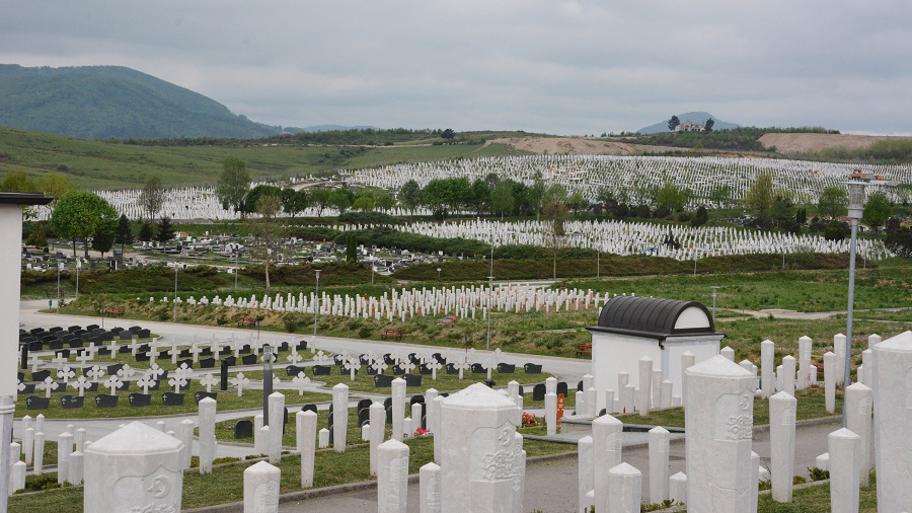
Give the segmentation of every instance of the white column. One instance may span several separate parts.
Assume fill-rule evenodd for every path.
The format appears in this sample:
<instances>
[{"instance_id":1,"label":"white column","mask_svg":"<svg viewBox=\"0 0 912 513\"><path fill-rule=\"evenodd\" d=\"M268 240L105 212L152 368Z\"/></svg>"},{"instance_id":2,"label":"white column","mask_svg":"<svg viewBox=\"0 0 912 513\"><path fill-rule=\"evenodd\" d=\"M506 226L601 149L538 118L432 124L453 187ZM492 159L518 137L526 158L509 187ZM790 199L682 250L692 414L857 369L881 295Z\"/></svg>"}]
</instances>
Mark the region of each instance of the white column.
<instances>
[{"instance_id":1,"label":"white column","mask_svg":"<svg viewBox=\"0 0 912 513\"><path fill-rule=\"evenodd\" d=\"M407 513L409 451L409 447L396 439L392 439L383 443L377 448L378 458L377 477L378 513Z\"/></svg>"},{"instance_id":2,"label":"white column","mask_svg":"<svg viewBox=\"0 0 912 513\"><path fill-rule=\"evenodd\" d=\"M430 461L419 469L419 484L420 506L420 513L441 513L442 509L441 498L440 466Z\"/></svg>"},{"instance_id":3,"label":"white column","mask_svg":"<svg viewBox=\"0 0 912 513\"><path fill-rule=\"evenodd\" d=\"M550 375L545 381L545 390L546 394L550 393L554 393L556 396L557 390L557 383L558 383L557 379Z\"/></svg>"},{"instance_id":4,"label":"white column","mask_svg":"<svg viewBox=\"0 0 912 513\"><path fill-rule=\"evenodd\" d=\"M795 436L797 400L790 394L782 391L769 398L771 473L772 497L776 502L791 502L793 485L795 460Z\"/></svg>"},{"instance_id":5,"label":"white column","mask_svg":"<svg viewBox=\"0 0 912 513\"><path fill-rule=\"evenodd\" d=\"M909 370L912 366L912 332L907 331L873 346L873 371L874 421L875 461L877 488L877 505L879 513L899 513L910 510L912 503L912 487L909 482L909 476L912 469L912 446L908 439L909 426L912 426L912 411L909 400L912 395L912 381ZM835 461L835 457L831 449L830 454L831 476Z\"/></svg>"},{"instance_id":6,"label":"white column","mask_svg":"<svg viewBox=\"0 0 912 513\"><path fill-rule=\"evenodd\" d=\"M639 511L641 506L642 488L642 475L640 471L626 463L622 463L608 470L609 482L609 499L606 511L610 513L626 513Z\"/></svg>"},{"instance_id":7,"label":"white column","mask_svg":"<svg viewBox=\"0 0 912 513\"><path fill-rule=\"evenodd\" d=\"M589 387L585 392L585 402L587 410L585 416L589 418L595 418L598 414L598 403L597 392L594 387Z\"/></svg>"},{"instance_id":8,"label":"white column","mask_svg":"<svg viewBox=\"0 0 912 513\"><path fill-rule=\"evenodd\" d=\"M767 339L761 342L760 346L761 352L761 396L766 399L775 393L775 383L776 381L774 373L775 369L775 346L773 342Z\"/></svg>"},{"instance_id":9,"label":"white column","mask_svg":"<svg viewBox=\"0 0 912 513\"><path fill-rule=\"evenodd\" d=\"M545 410L546 432L548 436L552 436L556 434L557 424L557 397L555 393L545 393Z\"/></svg>"},{"instance_id":10,"label":"white column","mask_svg":"<svg viewBox=\"0 0 912 513\"><path fill-rule=\"evenodd\" d=\"M585 436L578 440L577 446L578 454L578 513L588 513L590 508L593 504L589 498L589 494L593 489L593 474L594 470L593 453L593 440L591 436Z\"/></svg>"},{"instance_id":11,"label":"white column","mask_svg":"<svg viewBox=\"0 0 912 513\"><path fill-rule=\"evenodd\" d=\"M244 470L243 474L244 504L243 513L278 513L278 508L281 476L281 472L279 468L265 461L261 461Z\"/></svg>"},{"instance_id":12,"label":"white column","mask_svg":"<svg viewBox=\"0 0 912 513\"><path fill-rule=\"evenodd\" d=\"M24 461L28 464L32 463L34 451L34 428L28 427L24 429L22 437Z\"/></svg>"},{"instance_id":13,"label":"white column","mask_svg":"<svg viewBox=\"0 0 912 513\"><path fill-rule=\"evenodd\" d=\"M695 356L691 351L686 351L681 354L681 374L680 379L681 387L680 396L685 398L686 382L684 373L686 369L695 364Z\"/></svg>"},{"instance_id":14,"label":"white column","mask_svg":"<svg viewBox=\"0 0 912 513\"><path fill-rule=\"evenodd\" d=\"M835 412L837 375L838 369L837 355L831 352L827 352L823 355L824 367L824 378L825 408L831 414Z\"/></svg>"},{"instance_id":15,"label":"white column","mask_svg":"<svg viewBox=\"0 0 912 513\"><path fill-rule=\"evenodd\" d=\"M83 453L79 451L75 451L69 455L68 462L68 467L67 482L74 486L82 485L84 469L84 458Z\"/></svg>"},{"instance_id":16,"label":"white column","mask_svg":"<svg viewBox=\"0 0 912 513\"><path fill-rule=\"evenodd\" d=\"M33 469L34 475L42 475L43 471L43 458L45 441L45 437L44 433L40 431L36 431L34 439Z\"/></svg>"},{"instance_id":17,"label":"white column","mask_svg":"<svg viewBox=\"0 0 912 513\"><path fill-rule=\"evenodd\" d=\"M86 446L84 460L84 478L83 511L95 513L119 513L129 511L180 511L183 491L183 473L181 469L181 452L183 444L177 439L141 422L133 422Z\"/></svg>"},{"instance_id":18,"label":"white column","mask_svg":"<svg viewBox=\"0 0 912 513\"><path fill-rule=\"evenodd\" d=\"M644 416L648 416L650 411L651 393L653 362L649 357L643 356L638 362L638 385L636 410L639 415Z\"/></svg>"},{"instance_id":19,"label":"white column","mask_svg":"<svg viewBox=\"0 0 912 513\"><path fill-rule=\"evenodd\" d=\"M383 404L379 402L373 402L369 408L370 436L369 446L370 448L370 471L371 475L376 475L377 463L377 448L383 443L385 435L385 426L386 416ZM437 440L435 435L434 440L436 453Z\"/></svg>"},{"instance_id":20,"label":"white column","mask_svg":"<svg viewBox=\"0 0 912 513\"><path fill-rule=\"evenodd\" d=\"M416 402L411 405L411 411L410 413L412 421L412 428L407 432L408 436L414 436L416 429L421 426L421 420L423 413L424 408L424 404Z\"/></svg>"},{"instance_id":21,"label":"white column","mask_svg":"<svg viewBox=\"0 0 912 513\"><path fill-rule=\"evenodd\" d=\"M516 437L516 427L521 423L521 410L504 395L480 383L476 383L463 390L451 395L444 400L441 411L441 459L442 513L463 513L468 510L477 513L514 512L523 500L517 492L523 488L523 452L520 438ZM470 501L471 508L467 508L466 501Z\"/></svg>"},{"instance_id":22,"label":"white column","mask_svg":"<svg viewBox=\"0 0 912 513\"><path fill-rule=\"evenodd\" d=\"M438 391L432 387L426 390L424 395L426 408L425 414L426 420L426 428L430 433L434 433L436 429L435 420L437 417L434 402L439 395ZM518 394L518 387L517 389L517 396Z\"/></svg>"},{"instance_id":23,"label":"white column","mask_svg":"<svg viewBox=\"0 0 912 513\"><path fill-rule=\"evenodd\" d=\"M686 504L687 480L686 474L682 472L678 472L669 477L669 498L676 503Z\"/></svg>"},{"instance_id":24,"label":"white column","mask_svg":"<svg viewBox=\"0 0 912 513\"><path fill-rule=\"evenodd\" d=\"M794 357L789 354L782 359L782 391L783 391L791 395L795 394L796 361Z\"/></svg>"},{"instance_id":25,"label":"white column","mask_svg":"<svg viewBox=\"0 0 912 513\"><path fill-rule=\"evenodd\" d=\"M685 399L685 423L687 427L686 462L688 482L688 513L709 513L746 511L750 506L751 452L753 417L754 375L722 356L718 355L691 367L685 373L687 392Z\"/></svg>"},{"instance_id":26,"label":"white column","mask_svg":"<svg viewBox=\"0 0 912 513\"><path fill-rule=\"evenodd\" d=\"M797 386L800 391L806 388L810 385L810 368L813 342L811 338L806 336L803 336L798 339L798 375Z\"/></svg>"},{"instance_id":27,"label":"white column","mask_svg":"<svg viewBox=\"0 0 912 513\"><path fill-rule=\"evenodd\" d=\"M659 409L661 401L661 384L663 380L663 371L660 369L652 369L651 382L651 409Z\"/></svg>"},{"instance_id":28,"label":"white column","mask_svg":"<svg viewBox=\"0 0 912 513\"><path fill-rule=\"evenodd\" d=\"M345 452L347 443L348 422L349 418L348 412L349 392L349 386L343 383L339 383L332 388L333 414L333 445L335 452L340 453Z\"/></svg>"},{"instance_id":29,"label":"white column","mask_svg":"<svg viewBox=\"0 0 912 513\"><path fill-rule=\"evenodd\" d=\"M315 455L316 436L318 415L312 411L309 410L297 412L295 417L296 425L296 448L300 455L300 464L301 484L302 488L308 488L313 486Z\"/></svg>"},{"instance_id":30,"label":"white column","mask_svg":"<svg viewBox=\"0 0 912 513\"><path fill-rule=\"evenodd\" d=\"M400 378L395 378L392 382L391 396L392 400L391 408L392 414L392 429L391 438L401 441L403 438L403 420L405 416L406 383L404 379Z\"/></svg>"},{"instance_id":31,"label":"white column","mask_svg":"<svg viewBox=\"0 0 912 513\"><path fill-rule=\"evenodd\" d=\"M285 396L279 392L274 392L267 397L269 405L269 450L268 454L270 463L277 464L281 461L284 431L284 414Z\"/></svg>"},{"instance_id":32,"label":"white column","mask_svg":"<svg viewBox=\"0 0 912 513\"><path fill-rule=\"evenodd\" d=\"M649 483L649 502L656 504L661 503L668 498L670 441L670 432L661 426L657 426L648 431L648 437Z\"/></svg>"},{"instance_id":33,"label":"white column","mask_svg":"<svg viewBox=\"0 0 912 513\"><path fill-rule=\"evenodd\" d=\"M859 476L861 484L868 485L872 463L873 419L872 415L873 397L871 389L862 383L854 383L845 389L844 406L846 414L846 427L861 438L861 450L859 456Z\"/></svg>"},{"instance_id":34,"label":"white column","mask_svg":"<svg viewBox=\"0 0 912 513\"><path fill-rule=\"evenodd\" d=\"M843 428L828 434L830 485L831 513L857 513L859 508L859 457L861 450L861 438L850 430ZM889 508L890 504L882 505L878 502L878 512L887 513L895 511ZM904 512L908 504L903 508ZM878 496L880 491L878 485Z\"/></svg>"},{"instance_id":35,"label":"white column","mask_svg":"<svg viewBox=\"0 0 912 513\"><path fill-rule=\"evenodd\" d=\"M204 475L212 473L212 463L216 456L216 441L215 428L217 405L216 400L210 397L206 397L198 403L198 418L199 432L198 437L200 474Z\"/></svg>"},{"instance_id":36,"label":"white column","mask_svg":"<svg viewBox=\"0 0 912 513\"><path fill-rule=\"evenodd\" d=\"M184 445L181 452L183 467L181 468L186 469L190 468L192 460L192 454L193 434L194 422L189 419L183 419L178 425L178 437Z\"/></svg>"},{"instance_id":37,"label":"white column","mask_svg":"<svg viewBox=\"0 0 912 513\"><path fill-rule=\"evenodd\" d=\"M839 386L844 383L845 362L847 341L845 335L841 333L834 335L833 341L835 354L837 358L836 363L836 382Z\"/></svg>"},{"instance_id":38,"label":"white column","mask_svg":"<svg viewBox=\"0 0 912 513\"><path fill-rule=\"evenodd\" d=\"M27 471L27 464L23 461L16 461L11 467L11 471L10 494L14 493L25 488Z\"/></svg>"},{"instance_id":39,"label":"white column","mask_svg":"<svg viewBox=\"0 0 912 513\"><path fill-rule=\"evenodd\" d=\"M759 495L760 473L760 457L757 453L752 451L751 454L751 469L752 473L751 478L751 488L750 492L751 499L748 513L757 513Z\"/></svg>"},{"instance_id":40,"label":"white column","mask_svg":"<svg viewBox=\"0 0 912 513\"><path fill-rule=\"evenodd\" d=\"M69 432L65 432L58 435L57 448L57 480L58 484L63 484L67 482L69 468L68 461L69 456L73 451L73 445L72 441L73 437Z\"/></svg>"},{"instance_id":41,"label":"white column","mask_svg":"<svg viewBox=\"0 0 912 513\"><path fill-rule=\"evenodd\" d=\"M623 423L615 417L606 414L594 420L592 424L593 454L592 458L595 465L593 477L595 507L596 511L608 511L609 481L608 470L622 462L622 449Z\"/></svg>"}]
</instances>

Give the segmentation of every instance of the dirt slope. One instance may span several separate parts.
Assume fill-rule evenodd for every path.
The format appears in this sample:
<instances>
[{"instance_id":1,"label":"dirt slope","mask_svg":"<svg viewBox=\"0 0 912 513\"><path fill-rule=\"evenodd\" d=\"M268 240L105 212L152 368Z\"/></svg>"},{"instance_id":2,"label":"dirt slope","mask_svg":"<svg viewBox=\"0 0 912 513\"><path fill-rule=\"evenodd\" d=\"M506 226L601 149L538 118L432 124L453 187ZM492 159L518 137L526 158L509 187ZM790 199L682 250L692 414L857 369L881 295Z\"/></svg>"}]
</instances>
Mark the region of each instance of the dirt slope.
<instances>
[{"instance_id":1,"label":"dirt slope","mask_svg":"<svg viewBox=\"0 0 912 513\"><path fill-rule=\"evenodd\" d=\"M886 136L876 136L845 134L786 133L770 133L762 135L759 140L764 147L768 149L775 147L778 152L784 154L791 154L820 151L833 148L856 149L865 148L881 140L896 139L909 139L904 137Z\"/></svg>"},{"instance_id":2,"label":"dirt slope","mask_svg":"<svg viewBox=\"0 0 912 513\"><path fill-rule=\"evenodd\" d=\"M660 146L642 145L621 142L575 137L522 137L518 138L506 138L490 140L488 144L507 144L519 150L537 154L593 154L616 155L636 155L645 153L676 152L688 152L690 149Z\"/></svg>"}]
</instances>

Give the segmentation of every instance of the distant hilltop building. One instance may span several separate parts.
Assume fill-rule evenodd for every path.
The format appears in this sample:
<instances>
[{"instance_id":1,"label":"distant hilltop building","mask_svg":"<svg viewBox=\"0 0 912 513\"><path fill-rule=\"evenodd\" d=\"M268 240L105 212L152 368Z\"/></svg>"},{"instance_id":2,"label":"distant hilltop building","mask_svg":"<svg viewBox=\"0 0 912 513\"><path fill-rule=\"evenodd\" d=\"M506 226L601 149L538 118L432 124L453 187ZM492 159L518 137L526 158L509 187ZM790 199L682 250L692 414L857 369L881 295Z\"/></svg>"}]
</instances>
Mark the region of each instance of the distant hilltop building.
<instances>
[{"instance_id":1,"label":"distant hilltop building","mask_svg":"<svg viewBox=\"0 0 912 513\"><path fill-rule=\"evenodd\" d=\"M674 132L701 132L705 131L705 125L697 123L689 122L683 122L675 127Z\"/></svg>"}]
</instances>

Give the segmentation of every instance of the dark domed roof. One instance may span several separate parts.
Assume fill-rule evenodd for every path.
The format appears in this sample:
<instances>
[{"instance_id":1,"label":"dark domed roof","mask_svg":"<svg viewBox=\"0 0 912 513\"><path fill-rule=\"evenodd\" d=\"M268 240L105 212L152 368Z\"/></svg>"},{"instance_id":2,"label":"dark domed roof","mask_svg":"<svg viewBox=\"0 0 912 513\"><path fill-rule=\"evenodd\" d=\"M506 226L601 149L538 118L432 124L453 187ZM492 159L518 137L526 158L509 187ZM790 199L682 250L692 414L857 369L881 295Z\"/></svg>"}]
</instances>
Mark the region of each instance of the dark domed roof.
<instances>
[{"instance_id":1,"label":"dark domed roof","mask_svg":"<svg viewBox=\"0 0 912 513\"><path fill-rule=\"evenodd\" d=\"M629 296L618 296L609 300L602 309L597 326L593 330L604 331L663 339L673 335L715 334L715 329L713 319L705 305L700 302Z\"/></svg>"}]
</instances>

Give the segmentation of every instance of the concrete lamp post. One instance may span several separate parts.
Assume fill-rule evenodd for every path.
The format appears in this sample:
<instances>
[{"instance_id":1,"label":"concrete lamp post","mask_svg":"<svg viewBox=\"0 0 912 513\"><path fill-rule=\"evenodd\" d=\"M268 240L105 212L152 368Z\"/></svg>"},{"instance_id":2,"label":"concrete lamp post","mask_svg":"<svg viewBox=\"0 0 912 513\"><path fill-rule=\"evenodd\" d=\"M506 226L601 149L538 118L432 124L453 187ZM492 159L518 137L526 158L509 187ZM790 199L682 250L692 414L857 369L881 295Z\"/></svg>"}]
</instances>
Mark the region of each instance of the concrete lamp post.
<instances>
[{"instance_id":1,"label":"concrete lamp post","mask_svg":"<svg viewBox=\"0 0 912 513\"><path fill-rule=\"evenodd\" d=\"M0 411L0 440L7 441L12 438L13 417L17 392L18 340L23 209L29 206L49 204L54 199L40 194L14 193L0 193L0 242L0 273L3 285L0 289ZM9 492L11 464L0 464L0 513L7 513ZM11 448L9 443L0 443L0 462L9 462L11 458Z\"/></svg>"},{"instance_id":2,"label":"concrete lamp post","mask_svg":"<svg viewBox=\"0 0 912 513\"><path fill-rule=\"evenodd\" d=\"M853 324L855 285L855 278L857 243L857 230L859 221L862 217L866 198L865 193L866 183L859 172L854 172L848 183L848 217L851 225L848 288L847 322L844 379L844 386L848 387L851 383L850 377L851 373ZM845 407L843 407L843 425L845 426L846 420Z\"/></svg>"}]
</instances>

